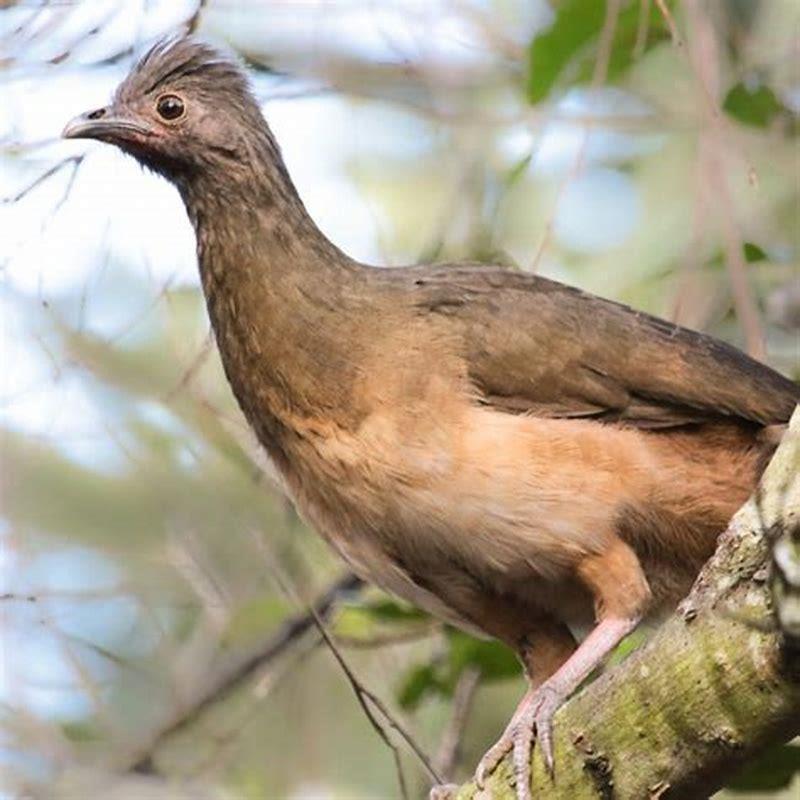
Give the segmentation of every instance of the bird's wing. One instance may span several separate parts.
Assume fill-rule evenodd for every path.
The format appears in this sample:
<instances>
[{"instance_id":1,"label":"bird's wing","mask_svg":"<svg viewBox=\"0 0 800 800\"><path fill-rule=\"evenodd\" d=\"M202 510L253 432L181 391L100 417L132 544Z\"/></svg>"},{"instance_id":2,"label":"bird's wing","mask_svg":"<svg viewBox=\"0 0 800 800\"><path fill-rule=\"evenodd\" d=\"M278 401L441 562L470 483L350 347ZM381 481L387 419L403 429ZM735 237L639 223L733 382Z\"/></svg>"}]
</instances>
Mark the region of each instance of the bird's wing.
<instances>
[{"instance_id":1,"label":"bird's wing","mask_svg":"<svg viewBox=\"0 0 800 800\"><path fill-rule=\"evenodd\" d=\"M390 271L405 284L404 293L422 313L449 317L460 333L470 376L483 402L509 411L555 417L591 417L618 420L640 427L658 428L727 417L765 425L786 422L800 397L800 386L723 342L621 305L537 276L511 270L474 265L442 265Z\"/></svg>"}]
</instances>

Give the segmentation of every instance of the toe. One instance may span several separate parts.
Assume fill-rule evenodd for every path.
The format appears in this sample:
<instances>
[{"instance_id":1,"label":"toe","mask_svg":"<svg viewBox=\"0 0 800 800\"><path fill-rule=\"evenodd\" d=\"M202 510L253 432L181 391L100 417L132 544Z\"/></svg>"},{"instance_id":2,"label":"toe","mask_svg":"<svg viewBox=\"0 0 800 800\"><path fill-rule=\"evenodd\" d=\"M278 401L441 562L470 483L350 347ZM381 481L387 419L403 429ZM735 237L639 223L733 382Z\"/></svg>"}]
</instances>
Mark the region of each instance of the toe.
<instances>
[{"instance_id":1,"label":"toe","mask_svg":"<svg viewBox=\"0 0 800 800\"><path fill-rule=\"evenodd\" d=\"M540 748L545 765L549 774L552 778L554 771L553 738L553 716L555 712L555 707L548 703L544 703L537 711L535 718L535 722L537 745Z\"/></svg>"},{"instance_id":2,"label":"toe","mask_svg":"<svg viewBox=\"0 0 800 800\"><path fill-rule=\"evenodd\" d=\"M458 784L440 784L433 786L430 790L428 800L454 800L457 794L459 788Z\"/></svg>"},{"instance_id":3,"label":"toe","mask_svg":"<svg viewBox=\"0 0 800 800\"><path fill-rule=\"evenodd\" d=\"M513 747L513 763L516 787L516 800L531 800L531 791L530 787L531 777L531 754L534 734L532 725L521 724L515 732Z\"/></svg>"},{"instance_id":4,"label":"toe","mask_svg":"<svg viewBox=\"0 0 800 800\"><path fill-rule=\"evenodd\" d=\"M513 748L514 744L512 739L508 734L504 734L484 755L481 759L477 767L475 774L475 781L479 789L483 789L485 784L486 779L494 770L507 753Z\"/></svg>"}]
</instances>

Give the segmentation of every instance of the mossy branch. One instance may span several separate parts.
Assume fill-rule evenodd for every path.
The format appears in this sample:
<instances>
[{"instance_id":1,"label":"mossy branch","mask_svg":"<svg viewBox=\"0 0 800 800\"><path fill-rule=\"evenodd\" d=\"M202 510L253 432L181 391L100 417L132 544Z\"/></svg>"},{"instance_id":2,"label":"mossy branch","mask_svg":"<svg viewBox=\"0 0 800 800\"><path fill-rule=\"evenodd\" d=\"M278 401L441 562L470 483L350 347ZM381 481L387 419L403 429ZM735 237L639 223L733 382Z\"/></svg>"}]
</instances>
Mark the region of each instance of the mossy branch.
<instances>
[{"instance_id":1,"label":"mossy branch","mask_svg":"<svg viewBox=\"0 0 800 800\"><path fill-rule=\"evenodd\" d=\"M686 600L645 645L617 668L605 674L564 705L555 718L555 778L548 777L539 753L534 751L532 767L532 795L553 800L671 798L704 798L727 782L747 761L764 748L800 735L800 656L792 643L792 631L781 631L776 623L784 603L797 603L797 594L784 591L773 546L789 540L794 544L800 511L800 407L754 495L736 514ZM480 793L472 783L460 788L458 800L515 798L511 762L504 761Z\"/></svg>"}]
</instances>

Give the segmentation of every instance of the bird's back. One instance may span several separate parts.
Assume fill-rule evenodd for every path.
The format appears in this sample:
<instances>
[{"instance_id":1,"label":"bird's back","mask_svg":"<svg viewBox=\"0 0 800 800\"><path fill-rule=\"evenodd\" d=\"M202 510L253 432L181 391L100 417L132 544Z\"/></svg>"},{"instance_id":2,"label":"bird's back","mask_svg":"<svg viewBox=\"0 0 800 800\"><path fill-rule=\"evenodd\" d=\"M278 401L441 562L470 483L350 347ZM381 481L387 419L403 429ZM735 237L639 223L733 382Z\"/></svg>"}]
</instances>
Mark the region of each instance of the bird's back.
<instances>
[{"instance_id":1,"label":"bird's back","mask_svg":"<svg viewBox=\"0 0 800 800\"><path fill-rule=\"evenodd\" d=\"M474 264L458 264L374 271L373 280L383 293L399 293L418 314L447 319L449 328L458 332L469 373L484 402L508 410L555 417L590 417L622 422L638 427L668 428L696 422L730 419L761 426L786 423L800 397L800 386L721 340L547 279L519 271Z\"/></svg>"}]
</instances>

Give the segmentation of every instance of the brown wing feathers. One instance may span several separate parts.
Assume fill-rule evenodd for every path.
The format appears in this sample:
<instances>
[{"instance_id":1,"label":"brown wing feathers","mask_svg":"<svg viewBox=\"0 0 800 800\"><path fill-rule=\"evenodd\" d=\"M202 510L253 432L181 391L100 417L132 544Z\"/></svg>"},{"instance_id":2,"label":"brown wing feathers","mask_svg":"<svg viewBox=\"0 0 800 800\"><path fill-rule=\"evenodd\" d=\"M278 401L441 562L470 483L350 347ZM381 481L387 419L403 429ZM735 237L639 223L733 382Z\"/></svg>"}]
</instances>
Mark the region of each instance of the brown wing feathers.
<instances>
[{"instance_id":1,"label":"brown wing feathers","mask_svg":"<svg viewBox=\"0 0 800 800\"><path fill-rule=\"evenodd\" d=\"M595 417L625 421L638 427L659 428L728 417L761 425L785 423L800 398L800 386L721 341L543 278L513 271L474 266L438 266L403 271L418 304L427 311L450 317L463 331L471 377L487 402L509 411L557 417Z\"/></svg>"}]
</instances>

